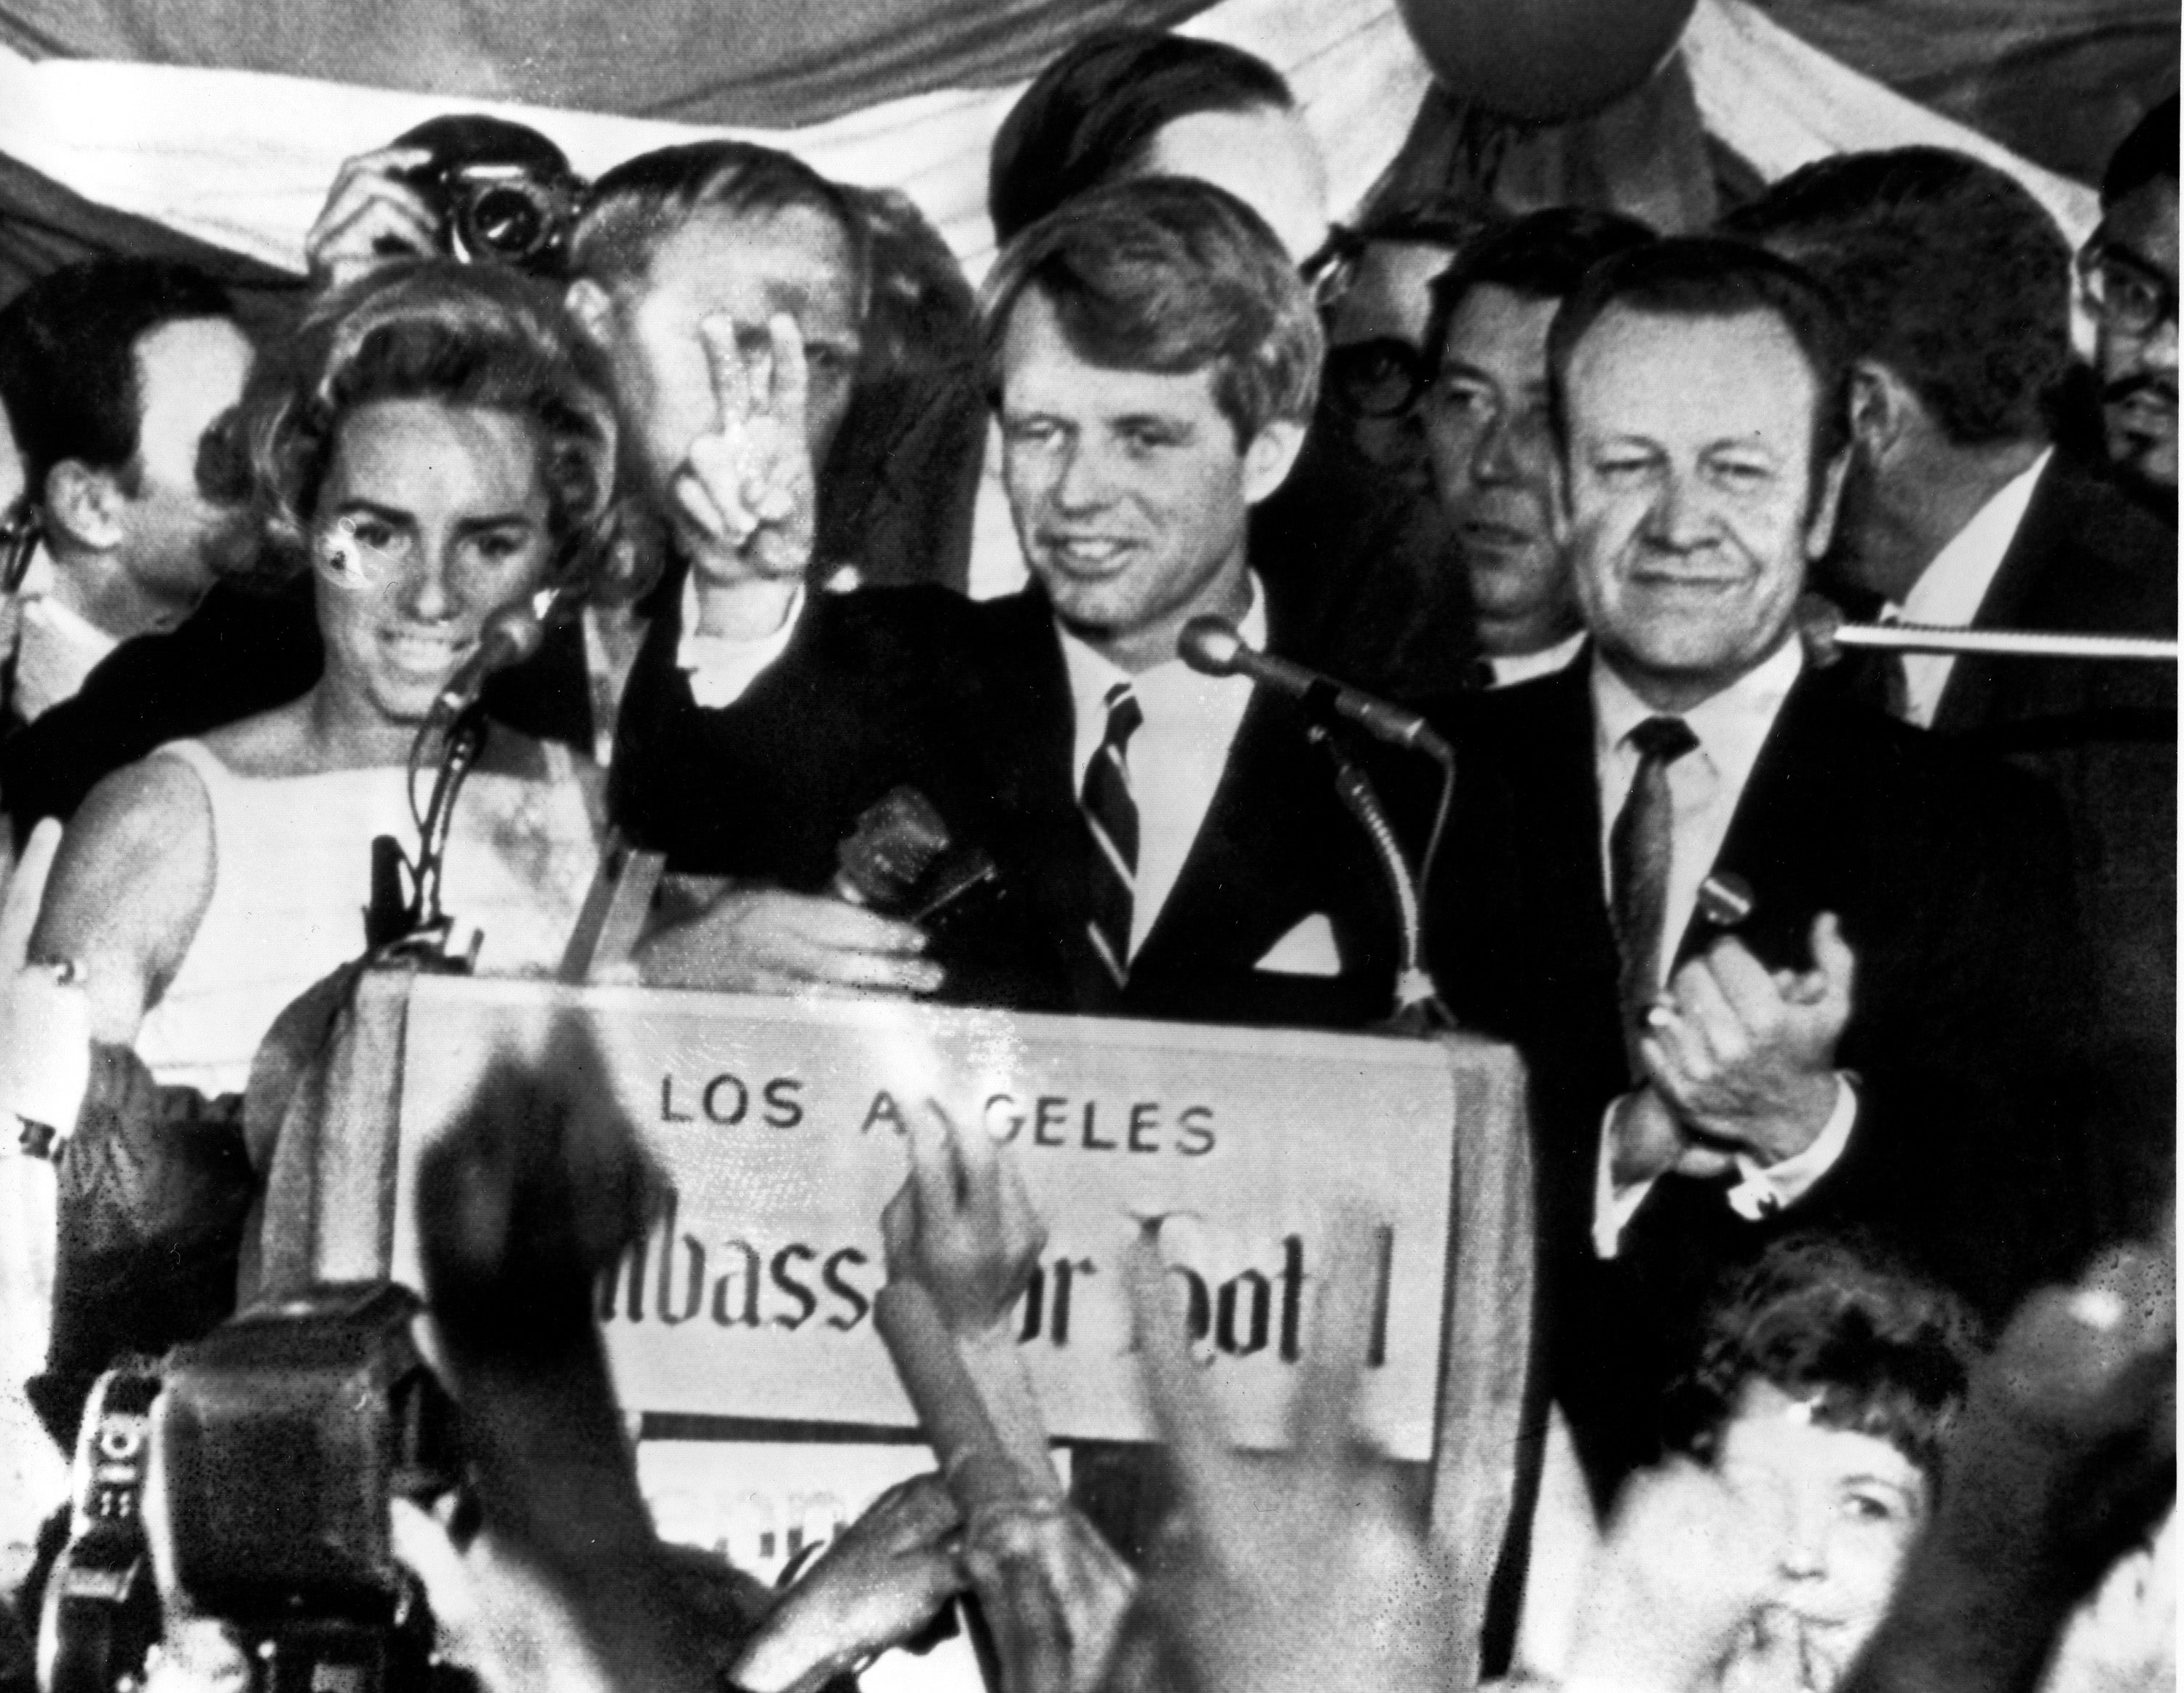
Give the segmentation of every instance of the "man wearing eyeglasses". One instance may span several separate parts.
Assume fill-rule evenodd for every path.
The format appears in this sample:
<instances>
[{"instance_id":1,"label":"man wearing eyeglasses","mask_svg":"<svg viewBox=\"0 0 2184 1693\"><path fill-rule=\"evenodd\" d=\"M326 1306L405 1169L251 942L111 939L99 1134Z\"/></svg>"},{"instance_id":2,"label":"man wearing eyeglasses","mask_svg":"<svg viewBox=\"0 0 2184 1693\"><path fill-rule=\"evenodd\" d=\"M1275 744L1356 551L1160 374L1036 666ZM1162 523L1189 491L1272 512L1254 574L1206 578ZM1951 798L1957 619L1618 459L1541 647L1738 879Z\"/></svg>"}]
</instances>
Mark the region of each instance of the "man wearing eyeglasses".
<instances>
[{"instance_id":1,"label":"man wearing eyeglasses","mask_svg":"<svg viewBox=\"0 0 2184 1693\"><path fill-rule=\"evenodd\" d=\"M2178 99L2174 94L2148 112L2113 154L2102 186L2103 220L2080 256L2080 273L2097 327L2096 363L2101 386L2104 444L2112 471L2121 484L2173 526L2177 515L2176 433L2178 310Z\"/></svg>"},{"instance_id":2,"label":"man wearing eyeglasses","mask_svg":"<svg viewBox=\"0 0 2184 1693\"><path fill-rule=\"evenodd\" d=\"M1855 344L1854 448L1829 588L1851 615L1944 626L2176 637L2176 535L2053 443L2049 420L2070 365L2070 254L2066 239L2027 191L1997 169L1940 148L1914 148L1826 159L1792 174L1730 220L1736 229L1816 274L1842 300ZM2097 971L2092 1061L2102 1134L2093 1151L2103 1234L2147 1228L2173 1204L2176 1000L2176 670L2170 665L1865 653L1836 667L1851 687L1912 721L2036 771L2062 797L2072 833L2079 906ZM2170 394L2165 463L2174 476L2174 198L2168 206L2171 288L2161 318L2109 287L2108 345L2124 369L2115 319L2154 326L2148 347L2164 343ZM2092 274L2122 277L2120 246Z\"/></svg>"}]
</instances>

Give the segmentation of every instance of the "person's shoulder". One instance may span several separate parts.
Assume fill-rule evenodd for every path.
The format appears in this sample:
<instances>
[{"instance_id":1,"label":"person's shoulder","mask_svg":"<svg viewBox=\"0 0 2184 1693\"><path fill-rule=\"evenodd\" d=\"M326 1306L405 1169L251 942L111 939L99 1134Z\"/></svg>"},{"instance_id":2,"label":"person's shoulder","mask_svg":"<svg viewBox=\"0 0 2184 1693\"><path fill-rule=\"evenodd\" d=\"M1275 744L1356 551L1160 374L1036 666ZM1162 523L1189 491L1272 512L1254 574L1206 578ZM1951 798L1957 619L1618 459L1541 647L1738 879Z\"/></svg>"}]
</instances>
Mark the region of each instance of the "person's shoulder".
<instances>
[{"instance_id":1,"label":"person's shoulder","mask_svg":"<svg viewBox=\"0 0 2184 1693\"><path fill-rule=\"evenodd\" d=\"M2059 803L2047 782L1992 755L1907 722L1809 677L1798 690L1801 735L1808 748L1824 749L1845 802L1878 821L1894 819L1964 839L2061 829Z\"/></svg>"},{"instance_id":2,"label":"person's shoulder","mask_svg":"<svg viewBox=\"0 0 2184 1693\"><path fill-rule=\"evenodd\" d=\"M2038 551L2038 571L2025 606L2025 619L2040 627L2086 632L2175 636L2177 625L2176 534L2109 481L2059 456L2050 466L2022 533Z\"/></svg>"},{"instance_id":3,"label":"person's shoulder","mask_svg":"<svg viewBox=\"0 0 2184 1693\"><path fill-rule=\"evenodd\" d=\"M820 594L812 605L812 637L817 646L877 657L892 654L925 662L992 644L1014 642L1050 626L1050 615L1030 591L978 601L948 588L923 583L861 588L847 593Z\"/></svg>"},{"instance_id":4,"label":"person's shoulder","mask_svg":"<svg viewBox=\"0 0 2184 1693\"><path fill-rule=\"evenodd\" d=\"M196 755L164 749L109 774L94 785L65 830L47 903L51 910L70 888L88 890L81 900L88 910L124 902L161 888L193 890L213 874L214 828L212 801L195 759L214 756L196 742Z\"/></svg>"}]
</instances>

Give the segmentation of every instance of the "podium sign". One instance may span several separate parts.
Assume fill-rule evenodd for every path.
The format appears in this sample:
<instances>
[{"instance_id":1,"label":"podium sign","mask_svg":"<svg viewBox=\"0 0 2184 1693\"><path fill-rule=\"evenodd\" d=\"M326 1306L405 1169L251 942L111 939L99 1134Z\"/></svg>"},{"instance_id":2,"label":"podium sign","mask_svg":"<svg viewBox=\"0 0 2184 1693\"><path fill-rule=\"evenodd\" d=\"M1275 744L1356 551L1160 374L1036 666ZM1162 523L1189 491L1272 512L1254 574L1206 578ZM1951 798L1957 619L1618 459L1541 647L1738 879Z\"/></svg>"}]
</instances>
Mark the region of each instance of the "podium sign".
<instances>
[{"instance_id":1,"label":"podium sign","mask_svg":"<svg viewBox=\"0 0 2184 1693\"><path fill-rule=\"evenodd\" d=\"M618 1111L636 1124L672 1180L673 1204L600 1289L599 1310L623 1405L631 1410L909 1428L917 1426L872 1321L872 1298L884 1279L878 1216L907 1172L909 1124L935 1109L1008 1146L1050 1234L1038 1277L1017 1317L1019 1341L1055 1434L1066 1438L1148 1439L1132 1351L1124 1256L1134 1238L1157 1241L1206 1378L1238 1440L1279 1445L1300 1358L1312 1346L1316 1294L1348 1205L1370 1208L1378 1226L1363 1239L1373 1281L1363 1419L1389 1451L1419 1460L1433 1454L1450 1274L1457 1142L1461 1066L1435 1042L603 988L579 989L426 976L410 984L403 1034L389 1267L398 1279L417 1282L412 1206L418 1156L457 1119L495 1053L562 1056L584 1046L588 1108Z\"/></svg>"}]
</instances>

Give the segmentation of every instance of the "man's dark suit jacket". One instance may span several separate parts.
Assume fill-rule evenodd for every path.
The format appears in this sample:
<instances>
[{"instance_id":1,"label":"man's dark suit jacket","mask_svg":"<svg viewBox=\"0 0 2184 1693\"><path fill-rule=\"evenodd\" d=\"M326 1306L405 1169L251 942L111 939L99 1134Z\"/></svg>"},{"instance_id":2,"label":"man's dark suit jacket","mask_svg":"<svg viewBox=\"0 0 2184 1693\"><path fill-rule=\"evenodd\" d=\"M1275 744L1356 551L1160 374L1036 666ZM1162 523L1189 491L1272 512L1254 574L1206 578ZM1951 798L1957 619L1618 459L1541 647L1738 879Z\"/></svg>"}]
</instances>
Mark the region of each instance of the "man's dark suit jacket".
<instances>
[{"instance_id":1,"label":"man's dark suit jacket","mask_svg":"<svg viewBox=\"0 0 2184 1693\"><path fill-rule=\"evenodd\" d=\"M2020 773L1973 760L1805 675L1791 693L1754 767L1714 868L1743 877L1756 900L1740 935L1770 967L1808 967L1813 917L1833 911L1858 961L1852 1015L1836 1061L1858 1077L1858 1112L1847 1152L1797 1206L1757 1223L1735 1214L1724 1183L1665 1177L1644 1200L1612 1261L1597 1259L1591 1239L1602 1112L1630 1084L1618 1014L1618 958L1604 892L1589 660L1557 676L1451 705L1466 759L1445 894L1429 928L1438 978L1464 1021L1518 1044L1533 1071L1549 1384L1569 1415L1589 1473L1602 1493L1652 1452L1663 1388L1690 1362L1694 1322L1719 1278L1791 1228L1860 1228L1891 1239L1993 1313L2073 1256L2082 1243L2072 1029L2082 994L2063 825L2052 799ZM1714 934L1695 917L1679 960L1701 951Z\"/></svg>"},{"instance_id":2,"label":"man's dark suit jacket","mask_svg":"<svg viewBox=\"0 0 2184 1693\"><path fill-rule=\"evenodd\" d=\"M984 848L1000 866L1002 899L936 937L933 955L950 973L945 998L1020 1008L1273 1025L1357 1027L1389 1011L1396 955L1396 917L1362 831L1334 798L1330 761L1290 701L1262 693L1251 703L1198 839L1119 996L1108 983L1085 933L1094 847L1077 803L1072 700L1050 604L1038 588L982 603L932 588L872 589L810 599L787 651L728 709L699 708L674 661L680 615L669 598L638 662L623 705L610 792L614 817L632 840L665 850L674 870L756 879L803 892L824 890L861 812L900 784L916 788L934 804L956 841ZM1329 978L1256 970L1278 939L1314 913L1330 920L1344 969ZM1271 644L1282 645L1284 604L1269 588Z\"/></svg>"},{"instance_id":3,"label":"man's dark suit jacket","mask_svg":"<svg viewBox=\"0 0 2184 1693\"><path fill-rule=\"evenodd\" d=\"M2102 1099L2094 1145L2100 1222L2105 1232L2143 1231L2173 1205L2176 1019L2177 675L2174 664L2007 660L1965 655L1954 665L1933 721L1936 733L2008 760L2046 779L2060 796L2071 833L2079 905L2095 972L2094 1057ZM2059 453L2036 485L2031 503L1973 624L1975 627L2177 637L2176 540L2174 531Z\"/></svg>"}]
</instances>

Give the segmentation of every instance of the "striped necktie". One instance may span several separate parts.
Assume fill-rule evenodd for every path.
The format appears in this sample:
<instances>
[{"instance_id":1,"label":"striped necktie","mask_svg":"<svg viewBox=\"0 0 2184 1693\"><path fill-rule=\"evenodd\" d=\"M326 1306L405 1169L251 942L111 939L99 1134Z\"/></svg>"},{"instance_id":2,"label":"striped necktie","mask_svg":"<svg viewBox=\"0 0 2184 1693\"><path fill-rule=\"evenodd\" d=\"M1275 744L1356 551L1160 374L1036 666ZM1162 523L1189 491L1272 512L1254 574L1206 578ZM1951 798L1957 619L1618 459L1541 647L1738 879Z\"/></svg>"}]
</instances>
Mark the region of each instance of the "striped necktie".
<instances>
[{"instance_id":1,"label":"striped necktie","mask_svg":"<svg viewBox=\"0 0 2184 1693\"><path fill-rule=\"evenodd\" d=\"M1139 844L1139 822L1127 759L1128 741L1143 721L1143 711L1128 682L1117 682L1106 695L1107 721L1105 736L1087 766L1080 804L1095 845L1090 870L1088 929L1091 943L1117 989L1127 984Z\"/></svg>"}]
</instances>

